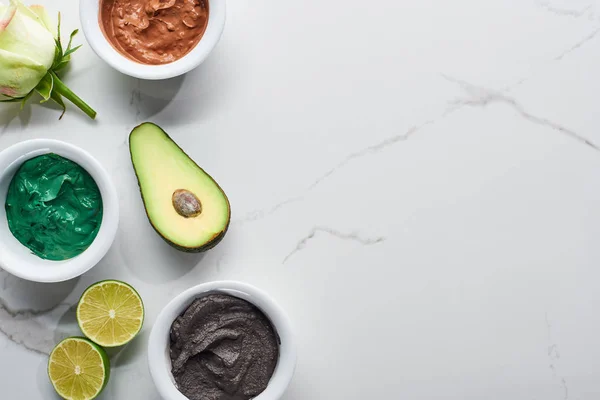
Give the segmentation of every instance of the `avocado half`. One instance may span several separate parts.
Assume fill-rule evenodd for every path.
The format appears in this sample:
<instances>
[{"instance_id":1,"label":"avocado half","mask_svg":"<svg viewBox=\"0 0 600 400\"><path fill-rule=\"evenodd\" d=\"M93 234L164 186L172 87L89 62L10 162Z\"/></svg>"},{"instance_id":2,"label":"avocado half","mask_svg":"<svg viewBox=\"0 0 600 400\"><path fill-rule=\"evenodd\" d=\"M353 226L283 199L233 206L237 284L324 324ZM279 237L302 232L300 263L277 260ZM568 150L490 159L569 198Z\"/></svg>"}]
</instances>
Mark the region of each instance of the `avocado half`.
<instances>
[{"instance_id":1,"label":"avocado half","mask_svg":"<svg viewBox=\"0 0 600 400\"><path fill-rule=\"evenodd\" d=\"M229 200L224 192L214 179L201 168L158 126L152 123L146 122L133 129L129 137L129 144L132 163L135 171L144 205L149 221L157 233L168 243L179 250L189 252L203 252L216 246L224 237L230 224L231 212Z\"/></svg>"}]
</instances>

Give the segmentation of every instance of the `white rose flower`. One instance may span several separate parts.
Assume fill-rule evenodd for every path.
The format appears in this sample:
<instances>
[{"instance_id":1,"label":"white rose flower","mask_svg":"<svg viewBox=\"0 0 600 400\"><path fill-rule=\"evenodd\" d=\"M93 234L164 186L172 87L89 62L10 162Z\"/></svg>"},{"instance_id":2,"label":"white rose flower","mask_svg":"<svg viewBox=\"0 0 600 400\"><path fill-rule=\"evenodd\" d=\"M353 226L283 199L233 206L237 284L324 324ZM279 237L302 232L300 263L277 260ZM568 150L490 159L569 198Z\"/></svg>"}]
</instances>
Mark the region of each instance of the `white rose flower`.
<instances>
[{"instance_id":1,"label":"white rose flower","mask_svg":"<svg viewBox=\"0 0 600 400\"><path fill-rule=\"evenodd\" d=\"M67 49L63 50L60 40L60 13L58 23L54 23L47 13L43 6L38 5L27 7L18 0L11 0L8 6L0 4L0 102L20 102L24 104L35 91L42 96L42 102L52 99L62 107L64 115L65 106L61 96L67 98L92 118L96 116L96 112L66 87L58 77L57 72L64 68L70 60L70 55L81 46L71 48L71 41L77 30L72 33Z\"/></svg>"}]
</instances>

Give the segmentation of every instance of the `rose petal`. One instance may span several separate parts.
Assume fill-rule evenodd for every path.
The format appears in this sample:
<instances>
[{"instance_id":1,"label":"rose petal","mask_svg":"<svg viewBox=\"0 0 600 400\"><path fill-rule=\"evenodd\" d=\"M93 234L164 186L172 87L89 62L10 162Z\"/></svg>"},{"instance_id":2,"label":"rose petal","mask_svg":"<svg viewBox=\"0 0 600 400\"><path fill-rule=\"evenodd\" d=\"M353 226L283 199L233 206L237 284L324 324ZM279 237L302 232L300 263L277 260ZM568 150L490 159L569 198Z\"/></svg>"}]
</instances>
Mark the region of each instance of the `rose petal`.
<instances>
[{"instance_id":1,"label":"rose petal","mask_svg":"<svg viewBox=\"0 0 600 400\"><path fill-rule=\"evenodd\" d=\"M18 2L15 2L17 9L10 23L0 34L0 49L29 58L38 64L45 65L48 70L54 61L56 44L54 36L45 26L41 21L37 14Z\"/></svg>"},{"instance_id":2,"label":"rose petal","mask_svg":"<svg viewBox=\"0 0 600 400\"><path fill-rule=\"evenodd\" d=\"M17 10L17 6L11 5L7 10L0 20L0 34L5 30L15 16Z\"/></svg>"},{"instance_id":3,"label":"rose petal","mask_svg":"<svg viewBox=\"0 0 600 400\"><path fill-rule=\"evenodd\" d=\"M0 94L11 97L15 97L17 95L17 91L13 88L9 87L0 87Z\"/></svg>"},{"instance_id":4,"label":"rose petal","mask_svg":"<svg viewBox=\"0 0 600 400\"><path fill-rule=\"evenodd\" d=\"M56 22L51 19L44 6L40 5L32 5L28 8L40 18L40 22L52 33L55 38L57 38L57 26Z\"/></svg>"},{"instance_id":5,"label":"rose petal","mask_svg":"<svg viewBox=\"0 0 600 400\"><path fill-rule=\"evenodd\" d=\"M38 64L33 60L27 57L0 49L0 87L5 88L12 88L14 95L11 97L23 97L36 87L39 82L46 73L47 68L43 65Z\"/></svg>"}]
</instances>

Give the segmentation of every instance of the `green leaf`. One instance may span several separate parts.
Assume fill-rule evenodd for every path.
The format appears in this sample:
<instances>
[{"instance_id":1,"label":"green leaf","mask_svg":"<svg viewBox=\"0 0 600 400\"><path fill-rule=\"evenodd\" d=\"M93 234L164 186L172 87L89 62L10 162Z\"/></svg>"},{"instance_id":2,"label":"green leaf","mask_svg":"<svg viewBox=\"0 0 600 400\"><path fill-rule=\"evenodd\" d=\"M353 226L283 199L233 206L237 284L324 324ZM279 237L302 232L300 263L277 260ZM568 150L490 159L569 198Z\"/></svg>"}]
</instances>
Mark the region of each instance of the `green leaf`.
<instances>
[{"instance_id":1,"label":"green leaf","mask_svg":"<svg viewBox=\"0 0 600 400\"><path fill-rule=\"evenodd\" d=\"M24 96L21 102L20 110L23 110L29 98L33 95L34 91L35 90L31 90L25 97Z\"/></svg>"},{"instance_id":2,"label":"green leaf","mask_svg":"<svg viewBox=\"0 0 600 400\"><path fill-rule=\"evenodd\" d=\"M55 102L62 108L62 112L59 118L59 121L63 117L66 111L66 107L63 100L61 95L57 92L52 92L51 97L51 99Z\"/></svg>"},{"instance_id":3,"label":"green leaf","mask_svg":"<svg viewBox=\"0 0 600 400\"><path fill-rule=\"evenodd\" d=\"M51 69L55 68L62 60L63 56L62 54L62 50L60 48L57 40L55 40L55 51L54 60Z\"/></svg>"},{"instance_id":4,"label":"green leaf","mask_svg":"<svg viewBox=\"0 0 600 400\"><path fill-rule=\"evenodd\" d=\"M59 11L58 15L57 30L57 36L55 40L56 47L55 50L55 56L53 64L51 68L52 69L54 69L62 62L63 58L63 50L61 42L60 30L61 24L61 15Z\"/></svg>"},{"instance_id":5,"label":"green leaf","mask_svg":"<svg viewBox=\"0 0 600 400\"><path fill-rule=\"evenodd\" d=\"M61 15L59 11L58 15L57 32L57 41L62 53L61 36Z\"/></svg>"},{"instance_id":6,"label":"green leaf","mask_svg":"<svg viewBox=\"0 0 600 400\"><path fill-rule=\"evenodd\" d=\"M62 44L60 41L60 13L58 13L58 23L56 27L57 37L53 40L56 44L56 48L54 52L54 61L52 64L52 69L56 68L61 62L63 58L63 55Z\"/></svg>"},{"instance_id":7,"label":"green leaf","mask_svg":"<svg viewBox=\"0 0 600 400\"><path fill-rule=\"evenodd\" d=\"M77 46L72 49L72 44L73 38L78 34L78 28L71 33L67 48L63 54L62 46L57 39L55 60L54 61L51 69L54 71L59 71L65 68L67 64L71 61L70 55L79 49L82 45ZM58 28L60 31L60 22Z\"/></svg>"},{"instance_id":8,"label":"green leaf","mask_svg":"<svg viewBox=\"0 0 600 400\"><path fill-rule=\"evenodd\" d=\"M41 95L43 99L41 103L47 102L50 98L53 90L54 84L53 76L48 72L42 79L36 87L35 90Z\"/></svg>"},{"instance_id":9,"label":"green leaf","mask_svg":"<svg viewBox=\"0 0 600 400\"><path fill-rule=\"evenodd\" d=\"M52 70L56 72L60 71L65 68L68 64L69 60L65 60L63 59L62 61L52 68Z\"/></svg>"},{"instance_id":10,"label":"green leaf","mask_svg":"<svg viewBox=\"0 0 600 400\"><path fill-rule=\"evenodd\" d=\"M70 37L65 55L66 55L69 53L70 53L72 42L72 41L74 37L79 31L80 30L76 29L71 33Z\"/></svg>"},{"instance_id":11,"label":"green leaf","mask_svg":"<svg viewBox=\"0 0 600 400\"><path fill-rule=\"evenodd\" d=\"M64 53L63 58L64 59L65 57L69 57L69 56L80 48L82 47L82 44L71 49L69 49Z\"/></svg>"},{"instance_id":12,"label":"green leaf","mask_svg":"<svg viewBox=\"0 0 600 400\"><path fill-rule=\"evenodd\" d=\"M65 68L71 60L71 54L83 46L81 45L71 49L66 52L65 53L60 61L54 64L52 70L56 72L61 70Z\"/></svg>"}]
</instances>

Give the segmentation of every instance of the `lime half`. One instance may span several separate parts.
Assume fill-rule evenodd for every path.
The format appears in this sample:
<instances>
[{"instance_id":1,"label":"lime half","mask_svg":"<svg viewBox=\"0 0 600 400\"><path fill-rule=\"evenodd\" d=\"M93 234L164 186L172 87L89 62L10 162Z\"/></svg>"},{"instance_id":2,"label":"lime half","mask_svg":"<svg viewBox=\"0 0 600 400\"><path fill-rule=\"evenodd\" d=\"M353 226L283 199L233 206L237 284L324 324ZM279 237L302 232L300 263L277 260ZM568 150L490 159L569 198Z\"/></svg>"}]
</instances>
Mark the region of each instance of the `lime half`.
<instances>
[{"instance_id":1,"label":"lime half","mask_svg":"<svg viewBox=\"0 0 600 400\"><path fill-rule=\"evenodd\" d=\"M49 377L57 393L63 398L69 400L91 400L98 396L107 384L110 373L110 368L108 356L102 348L85 338L72 337L64 340L57 345L50 355L48 367Z\"/></svg>"},{"instance_id":2,"label":"lime half","mask_svg":"<svg viewBox=\"0 0 600 400\"><path fill-rule=\"evenodd\" d=\"M77 308L77 317L78 323L84 335L99 345L106 347L114 347L121 346L129 342L138 334L142 327L144 318L144 309L142 300L138 293L129 285L123 282L111 280L96 283L87 288L82 295Z\"/></svg>"}]
</instances>

